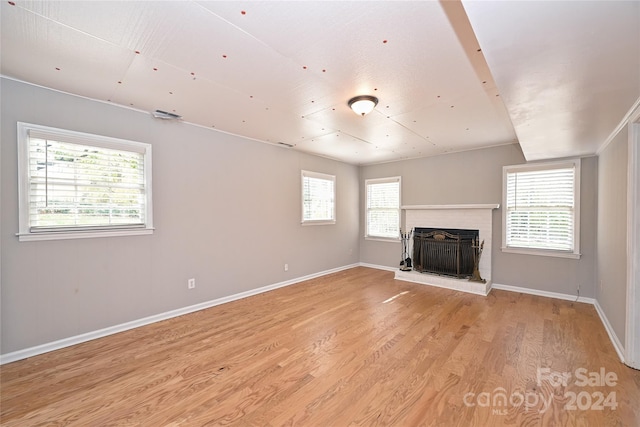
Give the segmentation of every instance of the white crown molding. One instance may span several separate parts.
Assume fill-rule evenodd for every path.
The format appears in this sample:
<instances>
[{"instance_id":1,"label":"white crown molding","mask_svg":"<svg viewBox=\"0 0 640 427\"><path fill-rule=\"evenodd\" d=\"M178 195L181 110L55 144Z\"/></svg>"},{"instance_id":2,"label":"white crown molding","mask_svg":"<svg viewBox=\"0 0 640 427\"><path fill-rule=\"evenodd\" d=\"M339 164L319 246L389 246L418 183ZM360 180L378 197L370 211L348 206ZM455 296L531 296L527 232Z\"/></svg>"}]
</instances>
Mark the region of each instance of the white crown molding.
<instances>
[{"instance_id":1,"label":"white crown molding","mask_svg":"<svg viewBox=\"0 0 640 427\"><path fill-rule=\"evenodd\" d=\"M607 138L601 145L596 152L598 156L602 153L615 138L620 131L637 117L640 113L640 96L634 103L619 123L610 134Z\"/></svg>"}]
</instances>

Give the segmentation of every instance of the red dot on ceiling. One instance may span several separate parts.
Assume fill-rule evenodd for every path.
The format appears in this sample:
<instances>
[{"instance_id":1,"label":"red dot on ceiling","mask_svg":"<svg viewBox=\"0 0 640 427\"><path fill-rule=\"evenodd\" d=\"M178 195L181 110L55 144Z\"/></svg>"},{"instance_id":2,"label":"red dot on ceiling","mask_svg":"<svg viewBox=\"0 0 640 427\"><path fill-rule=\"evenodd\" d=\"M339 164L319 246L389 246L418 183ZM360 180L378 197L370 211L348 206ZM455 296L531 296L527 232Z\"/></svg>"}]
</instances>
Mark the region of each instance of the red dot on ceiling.
<instances>
[{"instance_id":1,"label":"red dot on ceiling","mask_svg":"<svg viewBox=\"0 0 640 427\"><path fill-rule=\"evenodd\" d=\"M227 58L227 55L225 54L222 55L223 58Z\"/></svg>"},{"instance_id":2,"label":"red dot on ceiling","mask_svg":"<svg viewBox=\"0 0 640 427\"><path fill-rule=\"evenodd\" d=\"M195 76L195 73L193 72L189 73L193 76Z\"/></svg>"},{"instance_id":3,"label":"red dot on ceiling","mask_svg":"<svg viewBox=\"0 0 640 427\"><path fill-rule=\"evenodd\" d=\"M250 98L253 98L253 95L250 95Z\"/></svg>"},{"instance_id":4,"label":"red dot on ceiling","mask_svg":"<svg viewBox=\"0 0 640 427\"><path fill-rule=\"evenodd\" d=\"M454 108L454 106L452 104L450 108Z\"/></svg>"},{"instance_id":5,"label":"red dot on ceiling","mask_svg":"<svg viewBox=\"0 0 640 427\"><path fill-rule=\"evenodd\" d=\"M246 15L246 11L242 10L241 13L242 15Z\"/></svg>"},{"instance_id":6,"label":"red dot on ceiling","mask_svg":"<svg viewBox=\"0 0 640 427\"><path fill-rule=\"evenodd\" d=\"M59 71L61 70L59 67L55 67L56 70Z\"/></svg>"},{"instance_id":7,"label":"red dot on ceiling","mask_svg":"<svg viewBox=\"0 0 640 427\"><path fill-rule=\"evenodd\" d=\"M323 69L322 71L323 73L326 72L326 69Z\"/></svg>"},{"instance_id":8,"label":"red dot on ceiling","mask_svg":"<svg viewBox=\"0 0 640 427\"><path fill-rule=\"evenodd\" d=\"M135 51L136 54L140 54L140 51L138 50Z\"/></svg>"},{"instance_id":9,"label":"red dot on ceiling","mask_svg":"<svg viewBox=\"0 0 640 427\"><path fill-rule=\"evenodd\" d=\"M170 91L169 94L173 94L174 93Z\"/></svg>"},{"instance_id":10,"label":"red dot on ceiling","mask_svg":"<svg viewBox=\"0 0 640 427\"><path fill-rule=\"evenodd\" d=\"M13 6L15 6L15 2L11 1L10 1L7 3Z\"/></svg>"},{"instance_id":11,"label":"red dot on ceiling","mask_svg":"<svg viewBox=\"0 0 640 427\"><path fill-rule=\"evenodd\" d=\"M439 96L438 94L437 98L441 98L440 94Z\"/></svg>"},{"instance_id":12,"label":"red dot on ceiling","mask_svg":"<svg viewBox=\"0 0 640 427\"><path fill-rule=\"evenodd\" d=\"M118 84L122 84L122 81L118 81Z\"/></svg>"},{"instance_id":13,"label":"red dot on ceiling","mask_svg":"<svg viewBox=\"0 0 640 427\"><path fill-rule=\"evenodd\" d=\"M385 39L384 41L383 39L383 44L385 44L389 41Z\"/></svg>"},{"instance_id":14,"label":"red dot on ceiling","mask_svg":"<svg viewBox=\"0 0 640 427\"><path fill-rule=\"evenodd\" d=\"M159 69L155 67L154 66L153 70L156 71Z\"/></svg>"},{"instance_id":15,"label":"red dot on ceiling","mask_svg":"<svg viewBox=\"0 0 640 427\"><path fill-rule=\"evenodd\" d=\"M307 68L307 66L303 66L302 68L306 70Z\"/></svg>"}]
</instances>

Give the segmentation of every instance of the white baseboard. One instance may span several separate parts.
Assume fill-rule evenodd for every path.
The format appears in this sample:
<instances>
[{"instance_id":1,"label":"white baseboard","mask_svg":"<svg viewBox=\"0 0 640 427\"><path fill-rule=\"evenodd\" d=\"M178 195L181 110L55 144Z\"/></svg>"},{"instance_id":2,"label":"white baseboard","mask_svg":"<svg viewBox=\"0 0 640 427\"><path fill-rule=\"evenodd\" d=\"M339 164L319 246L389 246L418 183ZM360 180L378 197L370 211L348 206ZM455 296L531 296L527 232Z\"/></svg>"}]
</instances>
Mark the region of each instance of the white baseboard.
<instances>
[{"instance_id":1,"label":"white baseboard","mask_svg":"<svg viewBox=\"0 0 640 427\"><path fill-rule=\"evenodd\" d=\"M625 353L624 348L621 343L606 316L598 301L595 300L594 306L600 318L619 357L622 363L625 363L624 355Z\"/></svg>"},{"instance_id":2,"label":"white baseboard","mask_svg":"<svg viewBox=\"0 0 640 427\"><path fill-rule=\"evenodd\" d=\"M394 272L398 270L397 268L360 262L292 279L209 301L143 318L117 325L59 340L5 354L0 356L0 365L12 362L78 344L168 319L262 293L359 266ZM577 302L593 304L605 328L620 359L624 364L624 349L597 300L585 297L578 297ZM491 288L495 289L541 296L565 300L576 301L576 297L572 295L493 283Z\"/></svg>"},{"instance_id":3,"label":"white baseboard","mask_svg":"<svg viewBox=\"0 0 640 427\"><path fill-rule=\"evenodd\" d=\"M604 312L596 299L585 297L577 297L573 295L552 292L520 287L497 284L494 283L492 287L495 289L541 296L546 297L585 303L592 304L595 308L606 331L622 363L624 363L624 348L614 331Z\"/></svg>"},{"instance_id":4,"label":"white baseboard","mask_svg":"<svg viewBox=\"0 0 640 427\"><path fill-rule=\"evenodd\" d=\"M566 300L591 304L595 304L595 299L587 297L578 297L574 295L553 292L521 287L493 283L492 286L493 289L503 290L513 292L528 294L552 298Z\"/></svg>"},{"instance_id":5,"label":"white baseboard","mask_svg":"<svg viewBox=\"0 0 640 427\"><path fill-rule=\"evenodd\" d=\"M24 359L30 357L67 347L128 330L176 317L251 296L319 277L359 266L359 263L343 266L273 284L243 292L166 312L120 324L94 331L74 336L32 347L0 355L0 365Z\"/></svg>"},{"instance_id":6,"label":"white baseboard","mask_svg":"<svg viewBox=\"0 0 640 427\"><path fill-rule=\"evenodd\" d=\"M365 267L394 272L398 270L398 267L391 267L373 264L366 263L360 262L358 265L362 267Z\"/></svg>"}]
</instances>

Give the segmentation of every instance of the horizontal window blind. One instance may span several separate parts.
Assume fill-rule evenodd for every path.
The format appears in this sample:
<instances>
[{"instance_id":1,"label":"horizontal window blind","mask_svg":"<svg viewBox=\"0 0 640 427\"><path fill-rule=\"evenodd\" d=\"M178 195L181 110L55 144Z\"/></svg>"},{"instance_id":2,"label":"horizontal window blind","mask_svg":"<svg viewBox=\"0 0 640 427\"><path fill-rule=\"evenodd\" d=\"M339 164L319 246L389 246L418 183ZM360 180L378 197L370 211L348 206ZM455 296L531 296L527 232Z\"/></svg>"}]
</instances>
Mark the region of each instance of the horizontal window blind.
<instances>
[{"instance_id":1,"label":"horizontal window blind","mask_svg":"<svg viewBox=\"0 0 640 427\"><path fill-rule=\"evenodd\" d=\"M367 215L366 222L367 230L366 234L370 237L399 238L399 232L400 223L400 177L393 178L366 180L366 191Z\"/></svg>"},{"instance_id":2,"label":"horizontal window blind","mask_svg":"<svg viewBox=\"0 0 640 427\"><path fill-rule=\"evenodd\" d=\"M29 129L27 146L28 170L27 190L28 194L28 232L35 233L61 231L65 232L95 230L137 228L146 226L146 203L145 152L143 143L139 146L122 143L111 143L107 138L102 142L71 133L67 136L62 132L50 132L40 129ZM108 148L109 144L117 148Z\"/></svg>"},{"instance_id":3,"label":"horizontal window blind","mask_svg":"<svg viewBox=\"0 0 640 427\"><path fill-rule=\"evenodd\" d=\"M335 221L335 177L330 175L326 175L313 172L303 171L302 176L303 222L320 221Z\"/></svg>"},{"instance_id":4,"label":"horizontal window blind","mask_svg":"<svg viewBox=\"0 0 640 427\"><path fill-rule=\"evenodd\" d=\"M510 247L544 249L564 251L574 251L575 203L575 167L560 167L547 169L514 171L507 171L506 176L506 245Z\"/></svg>"}]
</instances>

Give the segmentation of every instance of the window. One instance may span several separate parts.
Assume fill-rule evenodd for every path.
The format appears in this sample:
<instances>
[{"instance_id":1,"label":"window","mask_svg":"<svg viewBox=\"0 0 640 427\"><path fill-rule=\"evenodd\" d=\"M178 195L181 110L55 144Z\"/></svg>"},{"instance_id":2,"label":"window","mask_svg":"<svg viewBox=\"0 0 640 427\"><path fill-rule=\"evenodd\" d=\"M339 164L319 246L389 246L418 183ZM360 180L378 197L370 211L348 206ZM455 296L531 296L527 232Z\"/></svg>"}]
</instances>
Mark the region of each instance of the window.
<instances>
[{"instance_id":1,"label":"window","mask_svg":"<svg viewBox=\"0 0 640 427\"><path fill-rule=\"evenodd\" d=\"M334 224L336 219L335 210L335 176L302 170L302 224Z\"/></svg>"},{"instance_id":2,"label":"window","mask_svg":"<svg viewBox=\"0 0 640 427\"><path fill-rule=\"evenodd\" d=\"M503 167L503 251L579 258L579 226L580 160L561 162L511 166Z\"/></svg>"},{"instance_id":3,"label":"window","mask_svg":"<svg viewBox=\"0 0 640 427\"><path fill-rule=\"evenodd\" d=\"M147 144L18 122L19 199L19 241L60 239L152 233L151 174L151 146Z\"/></svg>"},{"instance_id":4,"label":"window","mask_svg":"<svg viewBox=\"0 0 640 427\"><path fill-rule=\"evenodd\" d=\"M400 177L393 177L391 178L371 179L365 180L366 194L366 231L365 237L372 238L378 238L399 239L400 233Z\"/></svg>"}]
</instances>

